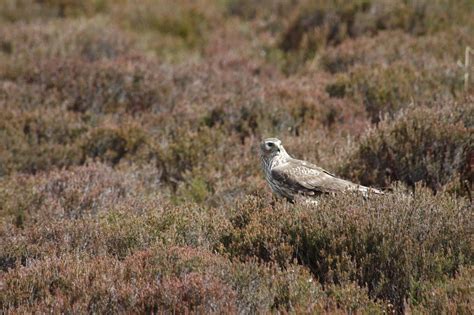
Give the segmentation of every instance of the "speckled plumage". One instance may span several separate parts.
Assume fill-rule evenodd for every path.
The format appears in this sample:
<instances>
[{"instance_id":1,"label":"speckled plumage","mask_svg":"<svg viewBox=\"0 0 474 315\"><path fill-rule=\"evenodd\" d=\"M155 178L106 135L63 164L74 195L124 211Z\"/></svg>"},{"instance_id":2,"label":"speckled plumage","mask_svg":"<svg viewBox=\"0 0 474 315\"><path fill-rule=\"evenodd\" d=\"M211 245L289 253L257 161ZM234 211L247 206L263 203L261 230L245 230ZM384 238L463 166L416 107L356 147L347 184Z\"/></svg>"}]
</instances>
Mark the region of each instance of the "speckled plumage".
<instances>
[{"instance_id":1,"label":"speckled plumage","mask_svg":"<svg viewBox=\"0 0 474 315\"><path fill-rule=\"evenodd\" d=\"M285 150L279 139L275 138L267 138L260 145L260 154L263 168L266 180L274 193L278 196L293 201L298 197L313 198L325 193L334 193L346 191L352 191L359 192L366 196L370 193L377 194L384 194L376 189L359 185L337 177L329 172L315 165L308 162L292 158Z\"/></svg>"}]
</instances>

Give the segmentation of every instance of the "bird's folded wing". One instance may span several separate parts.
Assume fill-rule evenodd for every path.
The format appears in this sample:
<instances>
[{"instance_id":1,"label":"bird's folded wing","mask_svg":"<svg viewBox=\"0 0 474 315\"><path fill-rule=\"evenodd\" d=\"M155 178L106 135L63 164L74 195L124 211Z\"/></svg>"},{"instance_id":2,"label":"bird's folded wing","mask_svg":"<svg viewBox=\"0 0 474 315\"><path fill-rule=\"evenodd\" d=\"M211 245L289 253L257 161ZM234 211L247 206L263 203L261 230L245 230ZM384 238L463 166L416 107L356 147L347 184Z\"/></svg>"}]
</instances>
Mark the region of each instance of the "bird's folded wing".
<instances>
[{"instance_id":1,"label":"bird's folded wing","mask_svg":"<svg viewBox=\"0 0 474 315\"><path fill-rule=\"evenodd\" d=\"M272 175L275 179L297 191L306 192L318 192L327 193L341 191L349 189L354 189L357 185L348 181L336 177L323 169L304 161L297 160L293 160L289 162L274 168L272 171Z\"/></svg>"}]
</instances>

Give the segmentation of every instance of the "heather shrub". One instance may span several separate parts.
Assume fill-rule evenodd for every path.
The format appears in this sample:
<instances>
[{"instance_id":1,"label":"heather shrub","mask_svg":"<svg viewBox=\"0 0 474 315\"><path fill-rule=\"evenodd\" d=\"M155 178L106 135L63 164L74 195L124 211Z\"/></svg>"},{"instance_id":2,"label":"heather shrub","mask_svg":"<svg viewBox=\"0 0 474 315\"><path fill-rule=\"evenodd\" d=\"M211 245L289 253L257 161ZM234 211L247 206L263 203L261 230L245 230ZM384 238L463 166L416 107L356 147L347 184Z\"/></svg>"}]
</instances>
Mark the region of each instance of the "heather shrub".
<instances>
[{"instance_id":1,"label":"heather shrub","mask_svg":"<svg viewBox=\"0 0 474 315\"><path fill-rule=\"evenodd\" d=\"M0 87L0 106L4 111L9 112L16 113L17 116L30 114L38 110L39 107L44 107L39 110L47 113L47 108L54 109L52 108L57 107L60 103L58 95L50 91L46 91L42 86L34 84L26 84L23 82L3 81L3 83Z\"/></svg>"},{"instance_id":2,"label":"heather shrub","mask_svg":"<svg viewBox=\"0 0 474 315\"><path fill-rule=\"evenodd\" d=\"M25 112L17 110L9 110L2 112L0 124L3 128L0 143L0 175L5 175L17 172L31 173L75 165L83 165L88 158L109 163L115 165L122 160L133 161L138 164L143 164L156 160L158 150L155 143L145 131L133 122L124 122L120 127L116 124L104 121L101 127L93 128L90 124L85 122L79 114L72 112L64 112L60 109L36 109L30 112Z\"/></svg>"},{"instance_id":3,"label":"heather shrub","mask_svg":"<svg viewBox=\"0 0 474 315\"><path fill-rule=\"evenodd\" d=\"M63 256L79 252L95 260L105 255L126 263L138 252L154 246L192 246L197 254L204 249L224 254L216 256L228 265L226 273L218 270L207 277L202 270L213 270L196 262L176 263L176 258L169 258L175 267L171 268L161 260L156 262L165 285L173 294L165 296L167 303L177 303L177 296L188 297L193 305L201 305L202 301L223 297L213 295L214 289L224 285L235 295L234 307L247 310L282 309L289 311L305 309L362 310L382 311L381 305L369 299L376 297L389 300L399 310L409 294L424 297L424 291L420 291L420 281L431 283L442 280L445 274L453 275L460 267L472 261L469 246L470 217L468 204L443 193L433 197L427 190L417 189L414 199L401 193L367 201L354 196L322 199L317 211L307 206L295 206L278 202L274 207L269 205L269 199L261 196L243 200L237 209L216 209L196 208L191 204L176 207L164 204L160 199L147 197L152 192L140 176L130 178L130 173L124 173L120 176L111 168L100 166L59 173L43 179L44 184L17 185L14 191L4 189L2 200L8 200L12 194L18 195L23 202L9 205L9 210L21 206L28 209L23 227L5 226L3 230L2 267L15 277L13 270L35 266L52 257L58 257L57 263L63 263ZM93 281L94 285L104 286L107 292L98 291L97 301L103 302L108 299L108 285ZM150 265L133 263L144 268L140 274L146 282L155 277L142 274L154 270ZM191 273L190 278L182 278L182 271L176 271L178 278L168 272L176 268ZM33 193L22 187L45 187ZM124 286L130 280L125 279L112 281ZM264 261L278 264L268 269ZM323 290L317 286L319 281L328 286ZM79 301L89 298L78 292ZM68 277L70 268L64 268L64 276ZM307 267L309 271L300 268L295 263ZM121 307L121 302L113 303L114 307ZM127 304L124 309L134 309L132 305ZM259 276L256 289L255 271ZM20 230L23 238L15 237ZM77 295L67 292L67 298ZM292 277L293 269L300 270ZM3 187L12 187L11 182ZM77 195L85 195L80 200Z\"/></svg>"},{"instance_id":4,"label":"heather shrub","mask_svg":"<svg viewBox=\"0 0 474 315\"><path fill-rule=\"evenodd\" d=\"M429 99L434 99L440 102L452 101L462 95L463 87L461 71L456 64L456 56L462 56L466 45L471 39L462 29L453 31L447 31L417 39L400 32L384 32L372 38L359 38L347 41L336 47L332 47L326 50L321 58L320 65L326 70L332 73L339 73L326 86L326 91L331 97L359 99L364 105L373 122L378 123L385 113L391 116L412 102L423 102ZM380 41L386 42L386 45L380 46ZM446 44L440 47L439 42Z\"/></svg>"},{"instance_id":5,"label":"heather shrub","mask_svg":"<svg viewBox=\"0 0 474 315\"><path fill-rule=\"evenodd\" d=\"M309 51L314 50L326 44L337 44L352 32L352 25L357 12L363 12L370 9L370 2L366 1L359 1L348 3L338 2L340 3L334 3L327 1L320 1L315 3L307 2L303 2L294 19L284 33L279 47L285 51L297 50L303 48Z\"/></svg>"},{"instance_id":6,"label":"heather shrub","mask_svg":"<svg viewBox=\"0 0 474 315\"><path fill-rule=\"evenodd\" d=\"M93 18L91 19L80 19L66 22L62 20L56 20L45 22L19 23L2 25L0 29L0 38L1 56L0 61L1 67L0 76L15 79L25 73L32 73L34 66L47 60L55 59L54 63L48 64L54 68L58 67L58 58L76 58L81 60L94 61L110 59L114 59L132 52L134 46L133 41L127 34L116 27L111 26L105 18ZM48 71L44 67L41 71Z\"/></svg>"},{"instance_id":7,"label":"heather shrub","mask_svg":"<svg viewBox=\"0 0 474 315\"><path fill-rule=\"evenodd\" d=\"M167 143L164 143L160 146L157 164L163 169L162 179L167 183L172 186L174 190L179 190L183 196L189 193L195 199L205 201L207 194L213 190L213 184L218 173L224 171L225 165L218 163L219 159L231 159L230 152L232 152L232 144L235 138L231 137L226 139L224 133L218 128L199 127L194 130L191 127L181 126L171 132L168 136L168 140L173 140ZM179 195L177 199L183 199Z\"/></svg>"},{"instance_id":8,"label":"heather shrub","mask_svg":"<svg viewBox=\"0 0 474 315\"><path fill-rule=\"evenodd\" d=\"M276 117L273 121L278 123L275 128L275 132L282 133L289 129L291 135L297 136L301 136L305 133L311 133L313 130L322 129L318 132L323 132L328 129L332 130L337 129L342 133L347 132L356 135L360 133L367 121L366 114L364 108L357 103L350 101L343 104L339 100L328 97L322 82L327 83L327 77L320 75L315 75L308 78L301 78L297 77L286 80L281 84L276 84L276 87L270 92L278 93L272 97L281 99L275 104L278 104L278 109ZM312 86L313 80L322 83L316 88ZM269 116L264 113L263 117Z\"/></svg>"},{"instance_id":9,"label":"heather shrub","mask_svg":"<svg viewBox=\"0 0 474 315\"><path fill-rule=\"evenodd\" d=\"M2 244L2 269L6 270L14 266L28 265L36 261L40 261L49 257L59 257L68 253L74 254L79 252L83 255L90 256L108 255L121 260L136 251L162 242L164 237L162 232L155 229L160 221L152 215L141 215L133 214L128 216L115 210L110 210L110 213L101 215L96 219L96 215L76 215L76 220L71 214L62 216L56 213L61 211L60 207L52 210L42 205L44 215L49 215L49 221L39 220L43 227L25 227L24 229L11 227L12 231L1 231L7 244ZM16 238L14 233L23 235L21 239ZM55 217L51 215L47 211L56 211Z\"/></svg>"},{"instance_id":10,"label":"heather shrub","mask_svg":"<svg viewBox=\"0 0 474 315\"><path fill-rule=\"evenodd\" d=\"M0 2L0 313L217 313L244 314L265 313L368 314L407 313L471 313L472 254L472 87L464 88L464 69L457 64L472 41L472 1L388 1L384 0L338 1L266 1L228 0L130 1L8 0ZM309 161L354 182L386 188L386 195L364 197L350 194L321 197L317 204L291 204L273 197L259 166L259 143L264 137L280 137L291 156Z\"/></svg>"},{"instance_id":11,"label":"heather shrub","mask_svg":"<svg viewBox=\"0 0 474 315\"><path fill-rule=\"evenodd\" d=\"M44 1L26 0L9 0L1 2L0 7L0 21L5 20L10 22L21 21L29 21L39 19L47 19L83 16L84 15L88 16L100 13L106 10L108 5L107 1L103 0L89 0L77 2L76 1L60 0L48 0Z\"/></svg>"},{"instance_id":12,"label":"heather shrub","mask_svg":"<svg viewBox=\"0 0 474 315\"><path fill-rule=\"evenodd\" d=\"M1 268L6 268L16 261L24 261L48 255L79 251L91 255L107 254L122 258L136 250L155 243L160 243L190 245L211 248L217 242L219 231L226 226L221 223L222 215L214 211L207 211L194 205L172 207L169 201L163 201L160 196L167 195L167 191L157 180L160 176L159 171L149 167L138 168L132 173L125 171L118 171L102 164L93 164L88 166L77 167L67 171L52 172L48 175L38 176L17 176L0 181L0 198L2 205L0 214L5 225L1 235L7 241L1 244L4 264ZM23 234L22 238L14 237L18 233ZM155 181L150 181L151 176Z\"/></svg>"},{"instance_id":13,"label":"heather shrub","mask_svg":"<svg viewBox=\"0 0 474 315\"><path fill-rule=\"evenodd\" d=\"M82 149L87 157L109 163L114 165L124 159L128 160L132 160L137 164L151 161L156 157L157 153L153 142L148 134L143 129L136 125L132 124L125 124L120 127L114 125L108 126L106 125L100 128L92 129L85 137L82 144Z\"/></svg>"},{"instance_id":14,"label":"heather shrub","mask_svg":"<svg viewBox=\"0 0 474 315\"><path fill-rule=\"evenodd\" d=\"M231 225L225 232L221 239L223 250L232 256L239 257L244 260L250 257L257 257L264 261L275 261L282 265L286 265L292 261L293 248L290 243L290 236L286 233L285 228L292 223L285 220L281 220L281 213L274 212L270 205L265 203L265 199L255 197L248 200L244 203L239 205L234 214L229 219ZM265 216L265 220L261 219Z\"/></svg>"},{"instance_id":15,"label":"heather shrub","mask_svg":"<svg viewBox=\"0 0 474 315\"><path fill-rule=\"evenodd\" d=\"M81 163L83 158L79 148L77 142L87 129L78 116L73 113L65 113L59 110L48 110L40 109L29 112L25 112L13 109L7 110L0 112L0 175L2 176L17 171L33 173L51 168L53 166L63 167L68 165Z\"/></svg>"},{"instance_id":16,"label":"heather shrub","mask_svg":"<svg viewBox=\"0 0 474 315\"><path fill-rule=\"evenodd\" d=\"M62 253L79 250L91 254L106 253L120 257L124 257L137 248L156 242L176 243L211 248L218 242L220 231L227 226L219 213L196 206L186 201L196 201L192 195L190 199L187 191L177 193L183 204L178 207L170 207L169 201L161 202L160 196L170 194L162 181L163 171L151 165L133 168L133 172L123 170L126 164L117 165L115 170L98 163L88 166L33 176L17 175L4 178L0 184L1 216L4 224L2 233L6 242L1 244L4 264L1 268L6 268L16 261L24 261L52 253ZM25 236L21 238L14 237L19 233Z\"/></svg>"},{"instance_id":17,"label":"heather shrub","mask_svg":"<svg viewBox=\"0 0 474 315\"><path fill-rule=\"evenodd\" d=\"M151 182L144 176L144 172L156 177L157 172L145 167L141 170L137 168L134 174L113 171L110 167L100 164L92 164L86 166L74 168L70 170L55 171L48 174L42 173L38 176L24 175L19 175L1 178L0 188L2 202L1 215L8 222L14 224L18 228L30 228L37 231L36 222L44 222L46 226L57 224L54 220L61 220L68 224L67 220L84 219L115 209L117 204L131 202L131 198L140 192L143 196L144 205L148 202L152 204L155 200L148 200L145 196L156 183ZM46 231L52 227L45 227Z\"/></svg>"},{"instance_id":18,"label":"heather shrub","mask_svg":"<svg viewBox=\"0 0 474 315\"><path fill-rule=\"evenodd\" d=\"M414 36L430 35L448 29L454 25L463 26L472 25L472 3L465 2L441 1L434 3L427 1L362 1L300 1L299 5L282 34L278 47L288 54L286 58L287 68L292 72L308 60L315 57L316 53L327 46L337 45L350 38L355 38L363 36L376 36L380 31L393 30L399 30Z\"/></svg>"},{"instance_id":19,"label":"heather shrub","mask_svg":"<svg viewBox=\"0 0 474 315\"><path fill-rule=\"evenodd\" d=\"M38 311L53 309L57 311L75 310L79 312L142 311L179 311L183 312L196 311L216 312L234 308L232 289L210 275L204 276L190 272L185 275L179 273L175 276L166 276L160 275L160 266L156 264L156 260L167 263L166 267L172 267L171 263L166 261L166 254L151 253L138 254L123 262L105 256L92 259L85 258L81 264L82 273L78 269L80 261L75 256L65 256L61 258L49 259L32 265L17 272L23 274L21 282L14 282L15 274L10 274L4 279L9 293L5 296L11 299L1 301L2 310L14 305L23 305ZM29 287L33 289L34 294L30 295Z\"/></svg>"},{"instance_id":20,"label":"heather shrub","mask_svg":"<svg viewBox=\"0 0 474 315\"><path fill-rule=\"evenodd\" d=\"M168 88L165 81L161 81L157 75L147 70L149 66L146 62L141 63L130 60L118 60L106 62L91 63L74 60L64 61L51 60L41 63L30 72L25 73L24 79L31 83L41 85L48 91L58 93L61 100L68 110L80 112L90 111L97 113L104 113L127 112L134 113L146 110L153 110L158 111L163 110L164 101Z\"/></svg>"},{"instance_id":21,"label":"heather shrub","mask_svg":"<svg viewBox=\"0 0 474 315\"><path fill-rule=\"evenodd\" d=\"M458 103L449 103L443 107L435 106L431 108L424 106L410 108L393 121L386 119L375 129L370 131L362 141L349 159L350 163L343 167L342 173L365 184L386 187L391 181L402 181L411 186L420 181L424 182L427 186L436 191L460 175L460 187L465 193L471 189L472 181L472 171L470 165L472 157L472 138L470 134L473 124L472 99L468 98Z\"/></svg>"},{"instance_id":22,"label":"heather shrub","mask_svg":"<svg viewBox=\"0 0 474 315\"><path fill-rule=\"evenodd\" d=\"M407 107L410 102L421 101L427 98L428 93L442 99L449 99L454 97L452 91L461 89L460 81L455 83L456 87L448 85L443 88L434 77L431 77L422 72L418 72L414 67L396 63L387 68L380 67L356 68L348 73L350 75L341 75L333 82L326 86L326 90L330 96L339 98L347 96L360 97L373 123L378 123L385 114L391 117L401 109Z\"/></svg>"},{"instance_id":23,"label":"heather shrub","mask_svg":"<svg viewBox=\"0 0 474 315\"><path fill-rule=\"evenodd\" d=\"M316 211L310 207L295 208L287 204L279 204L272 208L261 199L251 200L230 218L231 228L226 229L221 240L224 252L243 260L254 257L264 261L274 261L283 266L288 266L293 259L308 267L316 278L321 282L338 284L353 281L367 288L370 296L388 300L400 311L403 307L404 301L417 287L419 281L436 281L442 278L444 274L454 275L461 266L472 263L472 255L469 243L464 237L471 227L469 204L466 200L461 202L448 195L432 196L428 190L419 188L413 198L400 192L373 200L367 201L349 196L345 197L322 199Z\"/></svg>"},{"instance_id":24,"label":"heather shrub","mask_svg":"<svg viewBox=\"0 0 474 315\"><path fill-rule=\"evenodd\" d=\"M318 311L329 310L342 312L347 311L369 310L382 312L385 306L369 301L363 291L354 286L347 286L343 289L355 295L351 302L341 300L333 290L326 295L319 286L312 281L307 271L296 266L288 271L269 266L233 263L208 252L185 247L175 247L165 248L158 246L137 253L122 261L105 256L79 259L70 255L64 255L60 258L47 259L16 270L12 270L2 276L2 280L7 290L0 300L0 305L4 311L15 305L20 306L17 310L32 309L40 311L48 309L86 311L145 311L216 312L223 311L233 313L255 311L293 311L297 310ZM259 298L264 299L261 304L254 304ZM14 281L21 275L20 281Z\"/></svg>"},{"instance_id":25,"label":"heather shrub","mask_svg":"<svg viewBox=\"0 0 474 315\"><path fill-rule=\"evenodd\" d=\"M123 4L115 6L112 10L113 14L117 17L118 24L123 28L131 31L135 34L141 46L150 51L169 60L182 60L184 54L199 52L205 46L211 29L218 26L222 20L220 6L215 2L206 0L194 1L182 0L184 1L163 1L159 3L148 0L142 0L137 3L128 1Z\"/></svg>"},{"instance_id":26,"label":"heather shrub","mask_svg":"<svg viewBox=\"0 0 474 315\"><path fill-rule=\"evenodd\" d=\"M226 13L232 16L236 16L247 21L262 21L268 23L272 21L276 24L277 23L281 24L288 21L283 21L293 10L298 9L301 4L306 1L296 1L290 2L285 0L269 1L264 0L264 1L255 2L247 0L230 0L225 2ZM277 17L281 19L280 21L273 21Z\"/></svg>"},{"instance_id":27,"label":"heather shrub","mask_svg":"<svg viewBox=\"0 0 474 315\"><path fill-rule=\"evenodd\" d=\"M400 65L410 66L415 69L427 70L436 77L442 76L449 79L461 70L455 66L456 59L462 56L466 45L470 43L471 37L465 28L452 28L421 37L414 37L399 30L383 31L372 37L359 37L345 40L340 45L328 47L321 53L320 66L325 70L331 73L347 72L354 66L385 66Z\"/></svg>"},{"instance_id":28,"label":"heather shrub","mask_svg":"<svg viewBox=\"0 0 474 315\"><path fill-rule=\"evenodd\" d=\"M458 274L453 278L437 282L437 286L430 283L421 283L417 292L410 297L411 301L409 311L413 312L428 313L432 311L461 314L468 314L472 312L471 290L471 284L473 277L473 271L472 267L462 268Z\"/></svg>"},{"instance_id":29,"label":"heather shrub","mask_svg":"<svg viewBox=\"0 0 474 315\"><path fill-rule=\"evenodd\" d=\"M212 102L202 119L201 123L209 127L220 127L230 134L238 134L242 143L248 138L253 139L254 136L261 137L274 134L285 136L299 137L306 133L317 132L325 132L326 128L338 129L342 132L352 132L357 135L362 131L367 121L364 107L357 103L350 101L344 104L339 100L328 97L323 85L315 87L312 82L327 82L327 77L315 75L307 77L303 76L287 78L278 78L276 82L269 81L266 77L262 78L260 84L251 84L253 78L245 77L245 82L235 82L235 77L224 83L233 86L221 92L222 87L216 87L214 92L218 95L222 92L226 97L220 103L212 97ZM236 95L230 98L226 95L232 94Z\"/></svg>"}]
</instances>

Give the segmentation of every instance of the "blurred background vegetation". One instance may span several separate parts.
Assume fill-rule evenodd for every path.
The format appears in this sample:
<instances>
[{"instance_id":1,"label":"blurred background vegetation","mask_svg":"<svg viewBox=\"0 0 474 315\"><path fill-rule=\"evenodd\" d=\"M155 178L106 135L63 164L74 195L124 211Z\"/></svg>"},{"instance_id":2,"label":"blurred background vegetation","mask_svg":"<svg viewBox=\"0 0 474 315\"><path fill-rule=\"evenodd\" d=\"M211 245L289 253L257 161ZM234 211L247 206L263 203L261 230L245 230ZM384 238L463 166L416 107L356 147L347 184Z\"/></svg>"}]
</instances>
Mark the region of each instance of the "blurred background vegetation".
<instances>
[{"instance_id":1,"label":"blurred background vegetation","mask_svg":"<svg viewBox=\"0 0 474 315\"><path fill-rule=\"evenodd\" d=\"M352 1L306 0L116 0L0 0L0 309L5 312L152 312L253 313L257 312L334 313L472 313L472 284L474 277L472 186L474 179L474 82L464 89L464 72L456 61L463 60L466 47L474 47L474 2L470 0L356 0ZM273 200L261 174L257 146L262 138L277 135L294 157L306 159L355 182L387 189L393 193L367 202L356 196L324 197L318 209Z\"/></svg>"}]
</instances>

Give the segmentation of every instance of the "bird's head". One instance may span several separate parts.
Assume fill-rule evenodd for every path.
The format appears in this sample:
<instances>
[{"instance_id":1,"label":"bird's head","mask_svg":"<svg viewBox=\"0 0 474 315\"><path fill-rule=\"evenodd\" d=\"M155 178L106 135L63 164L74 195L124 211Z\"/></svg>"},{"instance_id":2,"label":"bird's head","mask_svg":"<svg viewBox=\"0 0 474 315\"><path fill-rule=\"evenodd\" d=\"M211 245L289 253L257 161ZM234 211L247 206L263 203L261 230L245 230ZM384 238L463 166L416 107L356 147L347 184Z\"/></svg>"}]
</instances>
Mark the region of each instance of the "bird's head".
<instances>
[{"instance_id":1,"label":"bird's head","mask_svg":"<svg viewBox=\"0 0 474 315\"><path fill-rule=\"evenodd\" d=\"M276 138L268 138L264 140L263 140L260 145L260 150L262 157L266 159L270 159L282 153L286 153L286 152L282 145L280 140Z\"/></svg>"}]
</instances>

